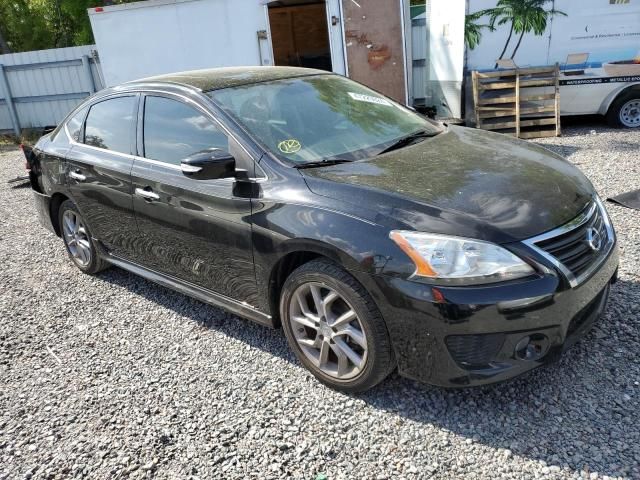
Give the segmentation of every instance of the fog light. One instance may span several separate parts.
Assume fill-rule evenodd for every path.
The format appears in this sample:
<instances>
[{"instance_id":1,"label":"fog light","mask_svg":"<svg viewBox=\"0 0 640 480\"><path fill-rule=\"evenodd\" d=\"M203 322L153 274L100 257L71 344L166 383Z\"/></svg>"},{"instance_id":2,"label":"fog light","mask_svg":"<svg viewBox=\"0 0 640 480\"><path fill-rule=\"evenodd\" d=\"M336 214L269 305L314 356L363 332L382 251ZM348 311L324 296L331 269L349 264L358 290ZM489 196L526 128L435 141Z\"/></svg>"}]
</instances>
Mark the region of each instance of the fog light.
<instances>
[{"instance_id":1,"label":"fog light","mask_svg":"<svg viewBox=\"0 0 640 480\"><path fill-rule=\"evenodd\" d=\"M514 355L516 359L531 361L539 359L547 353L549 342L548 338L542 334L537 333L526 336L519 340L514 349Z\"/></svg>"}]
</instances>

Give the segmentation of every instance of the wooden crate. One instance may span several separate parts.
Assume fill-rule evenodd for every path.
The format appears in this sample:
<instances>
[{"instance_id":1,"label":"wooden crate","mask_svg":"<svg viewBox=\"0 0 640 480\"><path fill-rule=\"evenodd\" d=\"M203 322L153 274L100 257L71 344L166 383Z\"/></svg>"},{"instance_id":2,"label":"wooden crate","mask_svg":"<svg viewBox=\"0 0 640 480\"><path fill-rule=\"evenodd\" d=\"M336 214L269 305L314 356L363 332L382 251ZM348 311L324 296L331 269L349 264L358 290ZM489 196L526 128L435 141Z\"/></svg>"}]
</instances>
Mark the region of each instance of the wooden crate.
<instances>
[{"instance_id":1,"label":"wooden crate","mask_svg":"<svg viewBox=\"0 0 640 480\"><path fill-rule=\"evenodd\" d=\"M472 71L472 77L476 127L508 134L521 138L532 138L554 136L559 136L561 132L559 106L559 64L553 66L502 70L486 72Z\"/></svg>"}]
</instances>

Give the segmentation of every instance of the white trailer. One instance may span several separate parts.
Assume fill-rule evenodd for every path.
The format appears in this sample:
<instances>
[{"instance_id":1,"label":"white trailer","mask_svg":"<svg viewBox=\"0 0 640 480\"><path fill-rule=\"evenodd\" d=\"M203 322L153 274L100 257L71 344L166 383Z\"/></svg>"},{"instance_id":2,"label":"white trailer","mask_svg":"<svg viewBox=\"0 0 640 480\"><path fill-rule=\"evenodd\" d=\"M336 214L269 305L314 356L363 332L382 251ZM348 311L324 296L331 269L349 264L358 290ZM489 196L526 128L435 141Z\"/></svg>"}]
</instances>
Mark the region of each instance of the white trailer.
<instances>
[{"instance_id":1,"label":"white trailer","mask_svg":"<svg viewBox=\"0 0 640 480\"><path fill-rule=\"evenodd\" d=\"M111 86L127 81L165 73L225 66L256 65L274 65L269 16L269 0L149 0L139 2L87 9L102 66L106 85ZM284 11L285 30L287 20L295 16L318 23L319 27L310 32L299 32L298 37L304 35L316 43L303 45L299 38L297 49L308 55L301 60L326 56L325 66L338 73L345 74L342 24L334 20L340 16L339 0L307 0L304 5L296 5ZM282 42L297 40L283 37Z\"/></svg>"},{"instance_id":2,"label":"white trailer","mask_svg":"<svg viewBox=\"0 0 640 480\"><path fill-rule=\"evenodd\" d=\"M257 32L265 29L266 20L263 8L246 8L244 0L232 2L221 0L194 1L188 0L155 0L88 9L89 15L107 87L131 80L164 73L222 66L270 64L272 56L268 45L259 38Z\"/></svg>"},{"instance_id":3,"label":"white trailer","mask_svg":"<svg viewBox=\"0 0 640 480\"><path fill-rule=\"evenodd\" d=\"M148 0L139 2L87 9L108 87L126 81L165 73L221 66L256 65L285 65L318 68L349 76L403 103L434 105L444 117L459 117L464 50L463 35L465 0L429 0L421 18L410 18L410 0ZM416 51L412 56L412 42Z\"/></svg>"},{"instance_id":4,"label":"white trailer","mask_svg":"<svg viewBox=\"0 0 640 480\"><path fill-rule=\"evenodd\" d=\"M603 114L614 125L630 127L640 127L640 4L634 1L622 0L582 0L578 2L571 0L554 0L543 7L548 10L552 8L563 13L551 15L545 31L542 35L526 34L520 39L517 33L509 35L510 25L509 21L497 27L495 31L484 30L480 43L475 49L467 51L467 70L492 70L503 51L502 64L521 67L560 64L560 109L562 115ZM467 11L472 13L496 7L497 0L468 0ZM478 20L478 24L487 24L490 19L486 16Z\"/></svg>"}]
</instances>

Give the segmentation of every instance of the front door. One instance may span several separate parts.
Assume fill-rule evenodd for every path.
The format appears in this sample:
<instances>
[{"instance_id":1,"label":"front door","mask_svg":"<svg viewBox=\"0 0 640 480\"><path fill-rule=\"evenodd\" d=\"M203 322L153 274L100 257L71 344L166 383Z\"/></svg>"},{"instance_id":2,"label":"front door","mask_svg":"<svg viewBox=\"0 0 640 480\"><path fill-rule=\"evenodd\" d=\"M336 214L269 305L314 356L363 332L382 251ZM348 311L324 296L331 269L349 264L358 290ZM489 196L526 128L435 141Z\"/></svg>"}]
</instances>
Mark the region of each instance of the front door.
<instances>
[{"instance_id":1,"label":"front door","mask_svg":"<svg viewBox=\"0 0 640 480\"><path fill-rule=\"evenodd\" d=\"M141 235L136 245L139 262L156 271L205 288L233 299L245 301L251 305L256 296L256 289L251 240L251 199L247 196L239 196L234 188L235 179L196 180L183 175L180 166L181 160L197 152L211 148L219 148L229 152L235 157L237 167L253 170L253 161L248 155L205 110L185 103L177 97L152 94L145 96L139 122L142 129L138 135L138 151L140 156L135 159L132 174L134 193L134 209Z\"/></svg>"},{"instance_id":2,"label":"front door","mask_svg":"<svg viewBox=\"0 0 640 480\"><path fill-rule=\"evenodd\" d=\"M125 258L131 258L131 239L136 237L138 233L133 210L130 174L134 158L132 154L135 135L135 122L138 96L134 94L108 98L92 105L84 120L85 111L81 111L68 124L72 131L68 132L74 144L67 154L67 181L72 197L90 228L93 237L99 239L103 247L109 252Z\"/></svg>"}]
</instances>

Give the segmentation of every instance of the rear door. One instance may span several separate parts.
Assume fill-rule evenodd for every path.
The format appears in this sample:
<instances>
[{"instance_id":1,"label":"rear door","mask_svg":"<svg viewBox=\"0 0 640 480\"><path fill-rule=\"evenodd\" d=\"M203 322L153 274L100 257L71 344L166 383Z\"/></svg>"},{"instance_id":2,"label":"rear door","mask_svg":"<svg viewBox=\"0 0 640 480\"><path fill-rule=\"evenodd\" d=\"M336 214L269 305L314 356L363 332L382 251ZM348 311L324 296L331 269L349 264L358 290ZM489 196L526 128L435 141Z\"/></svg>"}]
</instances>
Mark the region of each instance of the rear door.
<instances>
[{"instance_id":1,"label":"rear door","mask_svg":"<svg viewBox=\"0 0 640 480\"><path fill-rule=\"evenodd\" d=\"M91 105L85 118L72 119L68 124L73 146L67 155L67 180L71 194L88 225L94 238L98 239L109 252L125 258L130 258L132 253L131 242L138 233L133 211L131 179L138 98L136 94L109 97Z\"/></svg>"},{"instance_id":2,"label":"rear door","mask_svg":"<svg viewBox=\"0 0 640 480\"><path fill-rule=\"evenodd\" d=\"M141 235L137 245L141 263L152 269L234 299L252 303L256 296L256 289L251 238L251 196L240 194L235 187L235 179L196 180L183 175L180 166L181 160L192 154L213 147L227 151L235 157L237 168L247 169L253 177L254 165L249 155L206 110L177 96L150 93L144 98L139 116L138 152L132 172L135 214Z\"/></svg>"}]
</instances>

